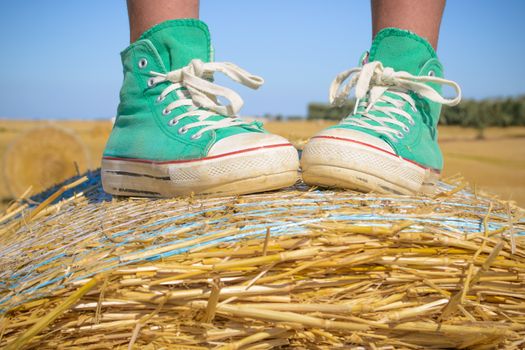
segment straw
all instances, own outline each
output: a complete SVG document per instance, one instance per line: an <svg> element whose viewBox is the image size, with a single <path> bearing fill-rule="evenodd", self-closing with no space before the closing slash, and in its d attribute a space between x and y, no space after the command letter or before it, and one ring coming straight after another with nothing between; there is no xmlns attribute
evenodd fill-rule
<svg viewBox="0 0 525 350"><path fill-rule="evenodd" d="M61 185L49 192L48 198L39 199L40 206L21 199L0 227L2 247L0 257L0 348L56 349L137 348L223 349L324 348L418 349L425 348L520 349L525 333L525 224L523 209L480 195L475 196L459 177L442 184L436 198L370 194L347 191L311 189L300 185L282 191L236 197L195 197L160 200L140 199L111 199L102 192L96 172L64 189Z"/></svg>

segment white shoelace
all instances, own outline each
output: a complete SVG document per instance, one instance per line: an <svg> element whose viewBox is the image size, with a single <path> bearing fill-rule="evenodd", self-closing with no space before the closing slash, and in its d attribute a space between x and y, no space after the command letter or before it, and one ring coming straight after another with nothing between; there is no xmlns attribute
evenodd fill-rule
<svg viewBox="0 0 525 350"><path fill-rule="evenodd" d="M243 100L236 92L228 88L220 86L209 81L215 72L221 72L233 80L252 89L258 89L264 82L263 78L253 75L230 62L210 62L206 63L194 58L186 67L163 74L155 72L149 72L154 76L147 81L150 87L167 81L172 83L158 96L157 101L161 102L174 90L179 99L168 104L162 113L167 116L175 109L182 106L187 106L190 110L170 120L169 125L176 125L181 119L191 116L198 117L198 121L186 125L178 130L180 134L186 133L189 129L204 126L191 137L195 140L207 131L234 126L253 124L235 116L243 105ZM208 120L208 118L217 115L229 116L220 120ZM222 97L229 101L229 104L223 105L218 101L218 97Z"/></svg>
<svg viewBox="0 0 525 350"><path fill-rule="evenodd" d="M404 123L408 122L411 126L415 124L413 117L402 108L408 103L414 112L416 108L414 99L408 93L414 92L421 96L438 103L451 106L457 105L461 99L461 90L458 84L452 81L433 76L415 76L407 72L395 71L391 68L383 66L381 62L374 61L357 68L344 71L335 78L330 87L330 104L341 106L348 99L351 89L355 86L356 103L353 114L343 120L341 124L348 124L376 131L386 136L394 142L398 138L403 138L405 134L391 127L395 125L401 127L404 132L409 132L411 128ZM451 99L446 99L430 86L425 84L429 82L450 86L455 90L456 96ZM353 119L359 107L364 107L365 111L359 113L362 117ZM387 91L399 97L400 101L385 94ZM385 116L372 115L373 111L382 112ZM405 118L404 122L396 118L394 114ZM377 105L382 101L384 105ZM350 80L344 83L351 76ZM362 100L367 97L366 101Z"/></svg>

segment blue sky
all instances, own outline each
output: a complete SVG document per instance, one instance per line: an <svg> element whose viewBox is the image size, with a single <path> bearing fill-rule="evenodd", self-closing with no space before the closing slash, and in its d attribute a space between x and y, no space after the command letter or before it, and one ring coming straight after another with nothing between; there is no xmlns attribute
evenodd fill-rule
<svg viewBox="0 0 525 350"><path fill-rule="evenodd" d="M0 6L0 32L4 34L0 54L0 118L109 118L115 115L122 75L119 52L129 44L129 33L125 0L69 0L25 1L3 0ZM337 73L355 65L361 53L369 47L371 39L370 5L368 0L328 0L324 1L278 0L253 1L239 0L201 0L201 17L210 27L217 61L230 61L265 78L266 84L256 92L219 80L241 93L245 101L242 115L261 115L265 113L292 115L305 115L308 101L326 102L330 82ZM525 22L522 17L525 12L525 0L479 0L475 1L449 0L444 14L438 53L445 67L446 77L460 83L466 97L476 98L525 95Z"/></svg>

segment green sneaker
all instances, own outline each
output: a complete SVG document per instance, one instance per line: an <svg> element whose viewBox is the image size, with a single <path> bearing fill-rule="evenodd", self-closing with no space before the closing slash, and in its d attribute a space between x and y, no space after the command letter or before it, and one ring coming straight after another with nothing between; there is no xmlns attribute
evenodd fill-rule
<svg viewBox="0 0 525 350"><path fill-rule="evenodd" d="M340 124L326 129L312 138L304 148L301 161L304 182L311 185L348 188L368 192L407 194L422 193L433 193L443 165L442 156L437 141L437 126L442 104L455 105L461 100L461 92L457 83L443 79L443 70L434 50L426 40L408 31L392 28L387 28L378 33L373 42L370 52L363 56L360 67L343 72L336 77L330 88L330 102L339 105L345 102L351 89L355 86L357 102L354 112L342 120ZM441 85L448 85L455 89L457 96L451 100L441 97Z"/></svg>
<svg viewBox="0 0 525 350"><path fill-rule="evenodd" d="M121 54L124 68L124 78L116 120L102 158L102 181L105 192L117 195L168 197L193 193L243 194L276 189L292 185L297 181L299 164L297 152L287 139L266 132L260 122L247 122L235 116L244 102L235 91L212 83L213 72L221 72L235 81L256 90L263 82L262 78L252 75L231 63L212 62L212 52L208 28L203 22L193 19L183 19L164 22L147 31ZM219 102L218 97L229 102L226 106Z"/></svg>

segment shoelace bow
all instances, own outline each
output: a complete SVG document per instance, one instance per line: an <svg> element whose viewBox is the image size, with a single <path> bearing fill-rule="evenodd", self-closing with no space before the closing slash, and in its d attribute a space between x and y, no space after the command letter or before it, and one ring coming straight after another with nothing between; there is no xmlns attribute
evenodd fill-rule
<svg viewBox="0 0 525 350"><path fill-rule="evenodd" d="M415 102L408 92L413 92L434 102L451 106L457 105L461 99L461 90L458 84L452 81L433 76L415 76L405 71L395 71L389 67L384 68L381 62L374 61L357 68L347 70L337 75L330 87L330 104L340 106L348 99L350 91L355 87L356 103L353 114L344 119L342 123L349 124L376 131L395 141L395 137L400 138L404 137L403 133L386 124L399 126L407 133L410 129L405 123L397 119L394 114L403 117L411 125L415 124L413 117L402 108L407 102L415 112ZM430 86L425 84L429 82L450 86L455 90L456 96L451 99L445 98ZM353 118L356 114L359 107L365 107L364 112L359 112L360 118ZM399 100L385 94L387 91L402 98ZM372 114L373 111L383 112L384 117ZM378 105L378 102L385 102L387 105ZM367 102L362 100L368 97ZM377 125L369 123L374 121Z"/></svg>
<svg viewBox="0 0 525 350"><path fill-rule="evenodd" d="M175 125L182 119L189 116L198 116L198 122L188 124L178 131L183 134L193 127L205 126L192 136L197 139L206 131L238 125L248 125L252 124L234 116L239 112L244 102L238 93L228 88L215 84L209 80L215 72L220 72L237 82L252 89L258 89L264 82L263 78L252 74L229 62L203 62L198 59L194 59L185 67L166 73L150 72L154 77L149 80L150 87L165 82L172 82L169 86L162 91L157 100L161 102L174 90L179 99L170 103L163 111L164 116L170 114L172 110L182 106L189 106L189 111L174 118L170 121L170 125ZM219 120L208 120L208 117L219 115L230 117ZM226 99L229 103L224 105L219 102L218 97Z"/></svg>

